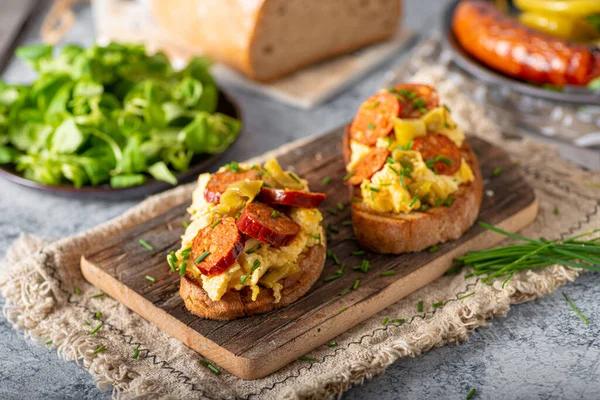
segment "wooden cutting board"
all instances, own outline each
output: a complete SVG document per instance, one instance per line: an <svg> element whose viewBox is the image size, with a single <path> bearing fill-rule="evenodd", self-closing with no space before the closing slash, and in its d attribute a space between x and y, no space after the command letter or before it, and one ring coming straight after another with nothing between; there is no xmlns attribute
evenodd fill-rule
<svg viewBox="0 0 600 400"><path fill-rule="evenodd" d="M475 225L460 239L440 245L438 251L407 254L399 256L382 255L368 252L360 257L350 253L359 249L355 242L347 239L353 236L352 227L341 224L350 218L348 193L341 180L345 173L341 152L342 128L290 150L278 158L283 166L292 169L310 181L311 190L326 192L327 198L322 208L335 208L339 201L347 206L335 216L324 211L324 223L338 226L339 232L332 235L329 247L347 267L342 278L325 283L324 278L332 275L339 268L332 260L328 260L321 278L306 295L288 307L264 314L231 321L217 321L201 319L188 312L179 296L179 275L170 272L165 255L179 247L188 204L182 204L159 216L122 231L106 242L103 250L93 254L85 254L81 264L83 275L88 281L199 353L234 374L247 379L261 378L281 368L442 275L451 265L452 259L472 250L489 248L504 238ZM479 139L469 138L469 142L479 156L485 180L485 190L480 219L509 231L517 231L532 222L537 212L537 202L533 191L517 167L501 149ZM363 258L369 259L372 269L367 273L353 271L350 267L360 264ZM356 279L361 279L360 286L343 297L338 294L353 285ZM155 251L149 251L137 243L141 237L153 245ZM381 276L381 271L396 270L396 276ZM327 185L320 183L326 175L333 180ZM492 176L492 171L499 167L503 171L497 176ZM156 277L156 284L146 280L145 275Z"/></svg>

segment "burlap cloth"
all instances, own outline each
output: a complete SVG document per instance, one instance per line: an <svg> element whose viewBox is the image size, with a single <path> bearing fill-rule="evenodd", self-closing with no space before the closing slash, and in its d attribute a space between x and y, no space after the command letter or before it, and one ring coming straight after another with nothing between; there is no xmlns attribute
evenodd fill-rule
<svg viewBox="0 0 600 400"><path fill-rule="evenodd" d="M91 299L99 291L83 280L79 268L80 255L89 251L115 232L165 211L177 204L189 201L193 186L187 185L150 198L120 217L87 232L50 244L32 235L22 235L9 250L1 270L0 288L6 302L3 313L15 328L23 331L25 336L41 344L50 340L61 358L75 361L92 374L101 388L112 385L115 398L321 398L341 394L352 386L381 373L391 364L401 358L416 356L434 347L467 339L469 333L478 327L490 325L489 318L506 315L511 304L533 300L578 277L579 271L559 266L516 274L502 289L500 281L488 287L475 278L465 279L464 274L443 277L355 327L336 339L338 346L334 348L323 346L310 353L317 361L297 361L264 379L245 381L225 371L218 377L199 364L200 356L109 297ZM493 122L486 117L484 107L469 100L469 87L465 84L459 88L444 77L447 71L443 66L423 67L413 80L429 83L438 88L444 101L452 107L453 116L464 130L500 145L522 166L523 173L535 190L540 206L537 220L522 233L533 237L559 238L600 227L599 201L600 190L593 185L592 175L560 159L552 148L524 141L506 141L501 138ZM93 316L96 311L103 312L104 326L96 335L89 335L90 329L86 321L96 326ZM407 323L382 325L382 320L386 317L407 319ZM430 304L444 300L444 307L433 309ZM422 313L416 311L418 300L426 305ZM102 345L107 349L96 355L93 351ZM136 348L140 350L139 359L131 358ZM75 294L74 284L80 288L81 294ZM459 298L472 292L476 294L464 299ZM287 149L297 146L294 142Z"/></svg>

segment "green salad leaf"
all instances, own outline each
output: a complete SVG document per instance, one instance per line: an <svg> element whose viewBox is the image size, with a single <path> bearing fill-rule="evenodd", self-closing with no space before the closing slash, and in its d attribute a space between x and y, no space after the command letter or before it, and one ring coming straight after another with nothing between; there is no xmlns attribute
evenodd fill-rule
<svg viewBox="0 0 600 400"><path fill-rule="evenodd" d="M209 71L210 61L202 57L193 58L181 71L175 71L164 53L148 55L143 45L111 43L103 47L97 45L87 49L68 44L55 56L53 46L34 45L18 48L15 54L40 74L31 85L12 85L0 81L0 165L12 165L28 179L47 184L70 184L76 187L109 183L113 187L121 188L144 184L149 177L176 185L175 172L187 171L195 155L211 155L223 152L235 141L242 127L239 120L216 112L220 92Z"/></svg>

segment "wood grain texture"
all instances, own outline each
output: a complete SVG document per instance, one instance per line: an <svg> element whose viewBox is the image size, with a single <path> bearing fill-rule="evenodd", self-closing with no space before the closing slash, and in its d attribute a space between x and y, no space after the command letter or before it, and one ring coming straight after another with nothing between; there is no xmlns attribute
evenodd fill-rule
<svg viewBox="0 0 600 400"><path fill-rule="evenodd" d="M188 204L183 204L157 217L119 233L106 242L102 250L82 257L82 272L87 280L131 309L215 363L242 378L255 379L266 376L439 277L452 264L452 259L469 251L490 247L502 240L502 236L474 226L460 239L440 245L437 253L421 252L398 256L369 253L358 256L350 254L359 249L354 241L348 239L353 235L352 227L341 223L350 219L348 192L342 181L345 171L341 151L342 128L293 149L278 158L281 164L309 180L312 191L324 191L328 196L321 209L335 208L338 201L345 205L344 210L334 214L324 211L324 224L339 227L339 233L333 233L328 246L347 267L341 278L328 282L324 278L333 275L339 267L332 260L328 260L322 276L308 293L290 306L261 315L230 321L215 321L198 318L187 311L179 294L179 275L170 272L165 255L179 247ZM517 231L532 222L537 212L537 204L533 190L526 182L518 168L501 149L477 138L469 138L469 143L480 158L486 191L479 219L510 231ZM351 267L359 264L367 258L373 268L367 273L352 271ZM339 293L352 286L356 279L362 279L359 288L342 297ZM149 251L137 242L142 238L152 244L155 250ZM392 269L397 274L383 277L381 273ZM327 185L320 183L326 175L333 180ZM493 178L492 171L499 166L502 173ZM156 278L156 283L145 280L145 274Z"/></svg>

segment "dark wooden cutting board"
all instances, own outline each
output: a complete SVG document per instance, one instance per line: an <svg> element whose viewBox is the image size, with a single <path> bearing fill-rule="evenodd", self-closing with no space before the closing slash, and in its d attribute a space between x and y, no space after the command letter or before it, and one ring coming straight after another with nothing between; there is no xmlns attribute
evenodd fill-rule
<svg viewBox="0 0 600 400"><path fill-rule="evenodd" d="M440 245L437 252L423 252L394 256L369 253L354 257L351 252L359 249L355 242L347 239L353 236L352 227L343 225L343 221L350 219L348 192L342 181L345 171L341 153L342 128L290 150L278 158L281 164L309 180L312 190L326 192L327 198L322 208L335 208L338 202L345 204L345 210L334 215L324 211L324 223L339 226L339 233L334 233L328 247L347 265L342 278L325 283L324 278L332 275L339 267L328 259L321 278L306 295L290 306L264 314L231 321L217 321L202 319L187 312L179 295L179 276L171 272L165 258L168 253L179 248L188 203L182 204L159 216L122 231L105 243L103 250L82 257L82 273L88 281L216 364L243 378L254 379L266 376L439 277L451 266L452 259L469 251L491 247L504 238L475 225L460 239ZM477 138L469 138L469 143L478 155L484 176L485 192L480 216L481 220L510 231L517 231L532 222L537 212L537 204L533 190L526 182L519 170L503 150ZM361 263L363 258L369 259L372 269L367 273L353 271L351 267ZM343 297L338 294L353 285L356 279L361 279L360 286ZM153 244L154 251L149 251L138 244L140 237ZM394 276L381 276L381 271L396 270ZM326 175L333 180L327 185L320 183ZM156 283L145 280L146 274L156 278ZM492 170L501 168L502 173L493 177Z"/></svg>

